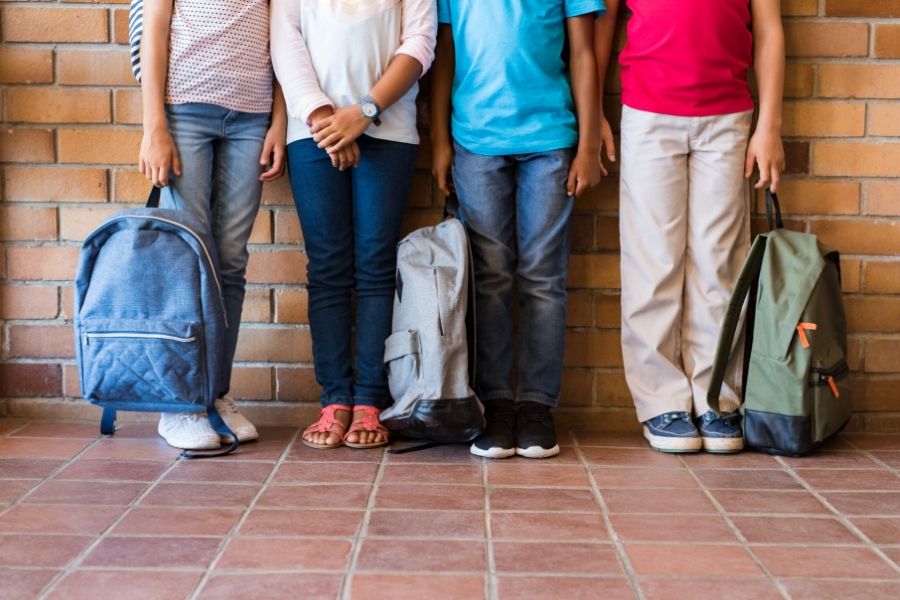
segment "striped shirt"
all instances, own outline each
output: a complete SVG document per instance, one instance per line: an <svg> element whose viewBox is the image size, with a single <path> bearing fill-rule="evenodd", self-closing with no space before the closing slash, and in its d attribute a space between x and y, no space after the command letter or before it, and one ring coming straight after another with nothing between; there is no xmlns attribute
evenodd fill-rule
<svg viewBox="0 0 900 600"><path fill-rule="evenodd" d="M171 22L168 73L165 102L169 104L208 103L243 112L267 112L271 111L273 75L269 53L269 0L221 0L214 2L203 0L175 0Z"/></svg>

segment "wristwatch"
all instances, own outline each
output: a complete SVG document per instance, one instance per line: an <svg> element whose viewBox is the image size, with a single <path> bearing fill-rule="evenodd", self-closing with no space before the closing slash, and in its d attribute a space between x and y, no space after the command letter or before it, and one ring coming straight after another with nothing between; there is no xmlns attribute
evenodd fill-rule
<svg viewBox="0 0 900 600"><path fill-rule="evenodd" d="M360 102L360 107L362 115L372 121L377 126L381 125L380 116L382 109L371 95L365 95Z"/></svg>

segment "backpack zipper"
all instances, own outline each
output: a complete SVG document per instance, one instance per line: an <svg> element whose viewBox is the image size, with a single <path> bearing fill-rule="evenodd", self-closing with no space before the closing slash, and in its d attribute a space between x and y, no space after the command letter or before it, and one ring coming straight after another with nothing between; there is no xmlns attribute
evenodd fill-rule
<svg viewBox="0 0 900 600"><path fill-rule="evenodd" d="M810 372L812 377L808 384L812 387L817 387L828 386L831 390L835 398L840 398L840 393L836 381L845 377L849 374L849 367L845 361L841 360L834 366L830 368L810 368Z"/></svg>
<svg viewBox="0 0 900 600"><path fill-rule="evenodd" d="M82 335L85 347L90 345L90 339L116 339L120 338L133 339L149 339L171 341L181 343L191 343L196 341L196 336L186 337L182 337L165 334L149 333L125 332L93 333L85 332Z"/></svg>
<svg viewBox="0 0 900 600"><path fill-rule="evenodd" d="M436 295L438 319L438 325L440 336L443 337L444 335L444 331L440 309L440 303L441 299L440 294L440 289L437 268L432 268L433 273Z"/></svg>

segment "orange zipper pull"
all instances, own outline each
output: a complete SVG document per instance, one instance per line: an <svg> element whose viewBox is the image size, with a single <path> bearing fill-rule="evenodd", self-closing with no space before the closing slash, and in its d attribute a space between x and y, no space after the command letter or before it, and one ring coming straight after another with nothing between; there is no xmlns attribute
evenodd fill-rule
<svg viewBox="0 0 900 600"><path fill-rule="evenodd" d="M796 328L801 344L803 348L809 348L810 344L806 332L808 330L812 331L817 329L817 325L813 323L800 322Z"/></svg>
<svg viewBox="0 0 900 600"><path fill-rule="evenodd" d="M830 388L836 398L840 398L840 392L836 384L835 380L833 376L828 376L827 381Z"/></svg>

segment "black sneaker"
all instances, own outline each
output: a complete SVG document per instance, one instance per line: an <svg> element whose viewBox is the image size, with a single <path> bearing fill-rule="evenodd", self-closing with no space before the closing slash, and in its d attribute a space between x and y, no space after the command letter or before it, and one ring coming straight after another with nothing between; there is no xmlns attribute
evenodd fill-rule
<svg viewBox="0 0 900 600"><path fill-rule="evenodd" d="M516 454L529 458L548 458L560 453L550 406L530 401L524 401L517 404L518 412L516 430Z"/></svg>
<svg viewBox="0 0 900 600"><path fill-rule="evenodd" d="M485 415L486 425L484 430L478 438L471 445L470 452L475 455L490 458L507 458L515 455L516 409L512 399L497 399L485 402Z"/></svg>

